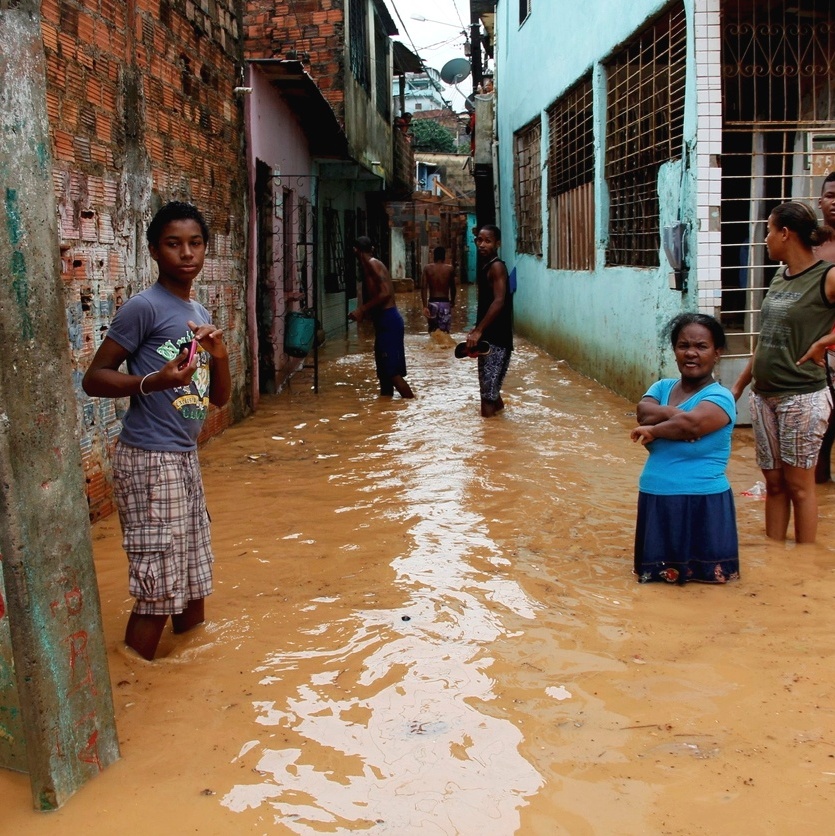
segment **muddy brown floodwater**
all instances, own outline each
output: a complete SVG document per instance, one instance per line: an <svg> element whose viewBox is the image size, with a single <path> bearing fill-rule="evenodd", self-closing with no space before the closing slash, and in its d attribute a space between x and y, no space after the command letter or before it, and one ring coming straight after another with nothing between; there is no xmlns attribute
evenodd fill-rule
<svg viewBox="0 0 835 836"><path fill-rule="evenodd" d="M32 811L27 777L0 771L3 834L306 834L364 832L386 834L811 834L831 833L835 786L835 485L820 487L822 523L817 547L793 548L764 541L761 500L740 495L758 480L749 429L736 430L730 474L738 505L743 579L723 587L638 585L630 574L636 486L645 451L628 440L635 406L575 373L568 366L520 340L506 382L506 413L487 421L479 418L475 365L420 331L415 296L400 297L410 325L407 350L415 401L377 399L369 333L327 347L318 397L301 376L281 395L264 400L257 415L210 442L201 453L213 524L217 580L205 627L180 638L165 633L159 661L146 663L122 650L121 637L130 605L117 519L106 519L93 533L122 758L51 815Z"/></svg>

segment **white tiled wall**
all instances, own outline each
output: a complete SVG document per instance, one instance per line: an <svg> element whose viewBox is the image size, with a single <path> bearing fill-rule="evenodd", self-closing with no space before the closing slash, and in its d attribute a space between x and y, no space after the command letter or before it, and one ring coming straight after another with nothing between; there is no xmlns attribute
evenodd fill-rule
<svg viewBox="0 0 835 836"><path fill-rule="evenodd" d="M697 99L697 202L698 240L697 261L699 308L703 313L714 314L721 303L721 237L720 233L721 171L720 164L722 145L720 0L695 0L694 20Z"/></svg>

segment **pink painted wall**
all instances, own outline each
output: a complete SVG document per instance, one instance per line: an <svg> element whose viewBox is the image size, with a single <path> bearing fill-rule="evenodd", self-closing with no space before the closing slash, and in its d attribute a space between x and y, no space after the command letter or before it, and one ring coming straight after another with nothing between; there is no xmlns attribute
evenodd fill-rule
<svg viewBox="0 0 835 836"><path fill-rule="evenodd" d="M256 179L256 161L260 160L281 173L281 181L274 181L275 193L280 201L283 189L293 191L293 204L297 206L302 198L312 203L313 164L306 136L289 106L258 68L249 66L246 84L253 92L245 94L245 115L247 146L247 164L249 176L249 248L247 290L247 317L253 365L252 384L252 400L255 407L259 401L258 335L256 303L258 279L258 217L254 184ZM303 362L286 356L281 349L283 345L284 314L287 310L300 308L299 303L285 297L282 275L276 266L274 276L276 317L273 337L276 347L275 365L277 369L288 373ZM273 217L274 246L279 246L282 219Z"/></svg>
<svg viewBox="0 0 835 836"><path fill-rule="evenodd" d="M254 173L254 159L259 158L270 164L276 164L284 174L309 174L312 170L312 160L308 150L308 142L293 112L257 67L250 67L248 86L252 87L252 93L248 95L247 128L249 135L249 146Z"/></svg>

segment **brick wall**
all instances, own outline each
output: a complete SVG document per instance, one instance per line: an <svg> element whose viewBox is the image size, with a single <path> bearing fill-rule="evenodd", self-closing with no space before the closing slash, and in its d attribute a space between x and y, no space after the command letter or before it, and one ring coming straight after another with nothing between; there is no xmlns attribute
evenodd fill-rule
<svg viewBox="0 0 835 836"><path fill-rule="evenodd" d="M283 59L294 58L304 61L306 68L333 109L340 123L344 124L345 70L344 66L345 24L344 0L246 0L243 21L245 52L248 58L270 58Z"/></svg>
<svg viewBox="0 0 835 836"><path fill-rule="evenodd" d="M413 245L418 260L416 277L430 260L434 247L443 246L447 251L447 261L455 267L457 281L467 280L472 281L472 277L466 277L466 249L471 233L467 223L467 212L472 211L470 203L459 204L443 198L422 194L409 201L393 201L386 204L389 226L401 229L407 249Z"/></svg>
<svg viewBox="0 0 835 836"><path fill-rule="evenodd" d="M242 111L233 91L240 78L240 35L234 0L42 0L42 31L47 64L47 103L53 147L54 184L58 204L62 265L84 464L92 519L112 512L107 453L119 431L118 416L126 403L86 398L80 387L81 378L120 303L154 280L143 233L155 209L172 198L191 200L205 213L213 239L195 294L225 331L229 347L234 390L232 402L221 410L212 409L203 436L215 434L246 412L247 373L244 285L245 268L244 217L246 174L243 165Z"/></svg>

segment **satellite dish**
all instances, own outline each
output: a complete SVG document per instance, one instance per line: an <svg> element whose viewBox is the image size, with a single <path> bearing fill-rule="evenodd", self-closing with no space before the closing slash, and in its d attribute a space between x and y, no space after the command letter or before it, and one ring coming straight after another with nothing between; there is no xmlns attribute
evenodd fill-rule
<svg viewBox="0 0 835 836"><path fill-rule="evenodd" d="M470 113L474 112L475 108L473 96L472 94L465 98L464 104L466 111Z"/></svg>
<svg viewBox="0 0 835 836"><path fill-rule="evenodd" d="M456 58L447 62L440 71L440 77L446 84L453 85L463 80L469 76L471 71L471 66L469 61L465 58Z"/></svg>

